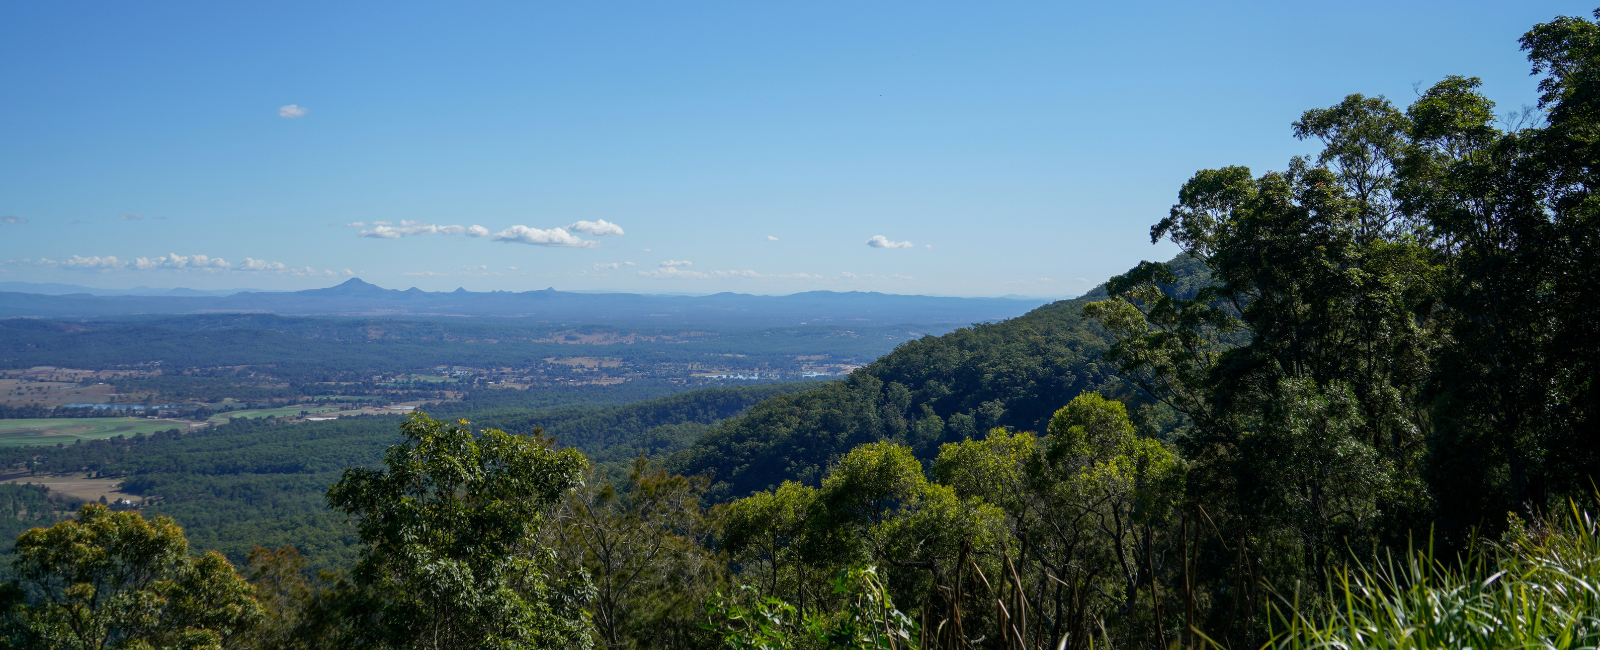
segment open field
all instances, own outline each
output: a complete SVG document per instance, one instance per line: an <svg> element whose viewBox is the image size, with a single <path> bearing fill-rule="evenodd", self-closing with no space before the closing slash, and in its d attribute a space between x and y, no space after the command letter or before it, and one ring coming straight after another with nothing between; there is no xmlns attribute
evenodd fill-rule
<svg viewBox="0 0 1600 650"><path fill-rule="evenodd" d="M57 406L70 403L108 403L115 389L111 386L102 384L84 387L76 383L64 382L40 381L28 379L0 378L0 404L15 406L32 403L36 403L47 406Z"/></svg>
<svg viewBox="0 0 1600 650"><path fill-rule="evenodd" d="M262 417L299 418L303 411L309 413L311 418L325 419L363 415L384 415L405 414L424 403L423 401L414 401L390 406L371 406L341 410L337 407L291 406L279 408L232 411L220 413L211 417L208 421L219 424L233 418L246 417L255 418Z"/></svg>
<svg viewBox="0 0 1600 650"><path fill-rule="evenodd" d="M89 370L48 366L36 366L26 369L0 370L0 378L9 379L24 379L34 381L44 381L78 383L88 380L102 381L151 375L145 371L117 370Z"/></svg>
<svg viewBox="0 0 1600 650"><path fill-rule="evenodd" d="M121 479L113 478L90 478L84 473L75 473L51 476L31 476L25 473L0 474L0 483L43 485L54 491L89 502L97 502L102 496L110 503L122 498L140 504L144 498L138 495L128 494L121 491Z"/></svg>
<svg viewBox="0 0 1600 650"><path fill-rule="evenodd" d="M106 439L120 435L131 436L169 430L174 428L183 429L194 423L183 421L126 417L122 418L62 418L40 419L0 419L0 446L50 445L59 443L71 444L78 440Z"/></svg>
<svg viewBox="0 0 1600 650"><path fill-rule="evenodd" d="M317 407L291 406L279 408L231 411L220 413L209 418L210 421L221 422L235 418L244 417L254 418L265 417L280 417L297 416L304 412L315 414L338 410L338 407Z"/></svg>

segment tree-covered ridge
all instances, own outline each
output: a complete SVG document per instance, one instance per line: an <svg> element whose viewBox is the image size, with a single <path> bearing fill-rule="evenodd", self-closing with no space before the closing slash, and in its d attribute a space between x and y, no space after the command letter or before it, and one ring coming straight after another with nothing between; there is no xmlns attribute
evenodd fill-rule
<svg viewBox="0 0 1600 650"><path fill-rule="evenodd" d="M1041 432L1055 409L1085 391L1126 392L1114 365L1100 359L1110 345L1103 330L1080 314L1084 305L1105 295L1101 288L1084 297L1053 303L1016 318L909 341L840 382L762 402L744 416L721 424L670 461L675 472L713 475L718 483L711 494L716 497L738 497L791 479L815 485L831 462L858 444L890 440L912 447L920 458L933 458L942 443L974 438L997 426ZM1170 263L1175 275L1162 287L1177 296L1191 297L1210 280L1206 268L1185 255Z"/></svg>

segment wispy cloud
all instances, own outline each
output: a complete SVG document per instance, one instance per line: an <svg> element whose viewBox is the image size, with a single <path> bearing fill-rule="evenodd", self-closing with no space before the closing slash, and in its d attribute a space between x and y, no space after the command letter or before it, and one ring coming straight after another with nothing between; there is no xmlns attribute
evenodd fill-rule
<svg viewBox="0 0 1600 650"><path fill-rule="evenodd" d="M685 270L675 266L666 266L648 271L640 271L639 275L644 277L667 278L703 279L720 278L752 278L763 277L759 273L749 270L736 270L701 272Z"/></svg>
<svg viewBox="0 0 1600 650"><path fill-rule="evenodd" d="M146 217L142 214L134 214L122 213L119 215L119 219L124 220L142 220Z"/></svg>
<svg viewBox="0 0 1600 650"><path fill-rule="evenodd" d="M247 257L239 270L252 271L282 271L288 268L280 262L270 262Z"/></svg>
<svg viewBox="0 0 1600 650"><path fill-rule="evenodd" d="M223 259L200 255L185 256L173 254L152 258L139 257L132 261L132 265L136 270L179 269L191 268L200 269L228 269L232 266Z"/></svg>
<svg viewBox="0 0 1600 650"><path fill-rule="evenodd" d="M593 222L587 221L578 221L566 227L567 230L584 233L596 236L618 236L626 234L622 228L616 224L601 219Z"/></svg>
<svg viewBox="0 0 1600 650"><path fill-rule="evenodd" d="M52 260L40 260L45 266L59 266L63 268L80 269L108 269L125 267L126 263L114 256L94 256L86 257L75 255L59 262Z"/></svg>
<svg viewBox="0 0 1600 650"><path fill-rule="evenodd" d="M875 235L866 242L870 246L876 248L888 248L892 249L901 248L911 248L915 245L909 241L896 242L888 239L884 236L880 235Z"/></svg>
<svg viewBox="0 0 1600 650"><path fill-rule="evenodd" d="M911 276L898 274L885 275L865 273L860 274L847 271L842 271L839 275L840 279L848 281L873 281L896 280L910 280L915 279Z"/></svg>
<svg viewBox="0 0 1600 650"><path fill-rule="evenodd" d="M593 265L593 269L597 271L608 270L615 270L624 267L636 266L635 262L608 263L598 263Z"/></svg>
<svg viewBox="0 0 1600 650"><path fill-rule="evenodd" d="M766 237L767 242L768 241L773 242L779 241L779 238L770 235Z"/></svg>
<svg viewBox="0 0 1600 650"><path fill-rule="evenodd" d="M0 216L0 223L21 224L28 223L27 219L10 215L6 215L4 216Z"/></svg>
<svg viewBox="0 0 1600 650"><path fill-rule="evenodd" d="M889 276L843 272L833 277L808 273L766 274L750 270L693 271L678 267L668 266L651 270L638 272L639 276L662 279L705 280L722 279L800 280L810 282L849 282L899 280L910 280L912 277L897 274Z"/></svg>
<svg viewBox="0 0 1600 650"><path fill-rule="evenodd" d="M687 267L693 265L693 261L681 260L665 260L659 263L659 267Z"/></svg>
<svg viewBox="0 0 1600 650"><path fill-rule="evenodd" d="M292 119L301 117L309 113L309 109L295 104L290 104L279 107L277 113L280 117Z"/></svg>
<svg viewBox="0 0 1600 650"><path fill-rule="evenodd" d="M546 230L519 225L515 225L491 236L496 241L512 242L533 245L555 247L596 248L601 246L600 242L596 241L585 240L573 235L563 228L554 228Z"/></svg>
<svg viewBox="0 0 1600 650"><path fill-rule="evenodd" d="M484 237L489 235L488 229L481 226L439 225L418 221L402 220L398 226L394 226L390 222L376 221L370 223L354 222L345 224L349 227L363 228L371 224L371 229L361 230L358 234L362 237L389 239L398 239L406 236L432 234L455 235L464 235L472 237Z"/></svg>
<svg viewBox="0 0 1600 650"><path fill-rule="evenodd" d="M184 256L173 253L154 257L139 257L127 260L113 256L84 256L76 255L61 259L40 258L19 260L24 264L65 269L110 271L115 270L138 271L166 271L216 273L223 272L246 273L266 273L304 276L339 275L331 269L319 270L309 267L291 267L279 262L271 262L247 257L239 264L230 263L224 259L201 254ZM354 275L347 268L343 274Z"/></svg>

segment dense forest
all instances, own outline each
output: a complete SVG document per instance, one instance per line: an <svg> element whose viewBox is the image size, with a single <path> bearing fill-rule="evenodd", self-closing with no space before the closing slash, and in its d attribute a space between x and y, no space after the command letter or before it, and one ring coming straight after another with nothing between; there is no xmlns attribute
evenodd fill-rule
<svg viewBox="0 0 1600 650"><path fill-rule="evenodd" d="M509 403L440 402L414 414L285 427L268 420L52 449L0 450L11 468L87 470L124 477L130 489L161 497L139 513L85 505L75 519L22 533L0 601L6 641L18 647L686 648L1497 647L1593 648L1600 644L1600 524L1595 521L1600 361L1600 207L1591 192L1600 161L1600 23L1566 16L1534 27L1520 41L1541 83L1538 107L1500 116L1474 77L1445 77L1404 107L1358 93L1293 121L1292 135L1322 148L1269 173L1231 166L1196 172L1150 235L1183 248L1177 260L1142 263L1084 298L1044 306L1022 317L909 341L841 382L684 393L633 404L528 410ZM36 512L48 494L9 492L15 514Z"/></svg>

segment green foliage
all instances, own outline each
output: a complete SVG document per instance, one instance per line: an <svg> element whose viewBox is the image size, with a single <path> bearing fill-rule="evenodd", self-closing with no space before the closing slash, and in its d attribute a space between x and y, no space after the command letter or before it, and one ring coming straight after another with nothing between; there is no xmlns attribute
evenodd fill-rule
<svg viewBox="0 0 1600 650"><path fill-rule="evenodd" d="M945 445L934 465L934 476L960 496L995 505L1003 514L1005 532L987 545L973 544L975 553L1003 556L1006 562L989 564L986 574L1008 576L1017 592L1030 595L1013 604L1013 609L1032 610L1036 629L1019 628L1012 634L1047 642L1064 637L1080 638L1111 630L1123 642L1159 643L1160 632L1148 634L1138 608L1155 604L1160 576L1154 556L1170 543L1174 507L1182 496L1183 466L1159 441L1137 436L1123 404L1086 392L1054 414L1046 438L996 429L985 439Z"/></svg>
<svg viewBox="0 0 1600 650"><path fill-rule="evenodd" d="M211 552L199 557L190 556L182 531L168 517L147 521L135 512L115 513L100 505L85 505L76 519L29 531L18 538L13 563L22 588L17 593L10 613L25 647L95 650L102 648L209 648L240 647L263 614L249 587L219 553Z"/></svg>
<svg viewBox="0 0 1600 650"><path fill-rule="evenodd" d="M806 621L807 627L817 641L825 648L844 650L886 650L918 648L921 644L919 627L914 620L897 609L875 567L844 569L831 583L834 593L845 597L845 608L831 616L814 616Z"/></svg>
<svg viewBox="0 0 1600 650"><path fill-rule="evenodd" d="M711 548L717 518L702 510L699 502L708 481L671 474L652 467L646 458L637 458L624 485L591 480L567 496L544 534L556 552L557 566L570 573L583 573L593 577L595 593L590 609L600 641L609 648L694 646L705 639L697 623L701 603L725 580L725 563Z"/></svg>
<svg viewBox="0 0 1600 650"><path fill-rule="evenodd" d="M344 569L355 563L358 540L352 527L327 507L324 493L346 467L376 465L387 447L399 441L397 416L366 416L299 424L280 424L258 419L239 419L211 428L98 441L56 448L0 449L0 464L16 469L30 468L40 475L79 471L119 478L122 490L151 499L147 512L169 516L181 523L194 547L220 550L234 563L243 565L254 546L295 546L305 557L309 571ZM706 389L621 405L598 404L587 408L521 409L516 401L452 402L453 410L429 408L431 416L471 416L481 426L528 434L541 425L560 442L594 452L602 477L621 484L626 481L633 461L641 452L662 453L688 446L694 433L773 394L799 387L781 385ZM77 507L73 502L49 501L43 509L25 507L16 520L5 518L5 496L24 487L0 485L0 531L8 541L27 527L51 523ZM554 399L571 400L582 396L566 392ZM540 391L486 391L525 394Z"/></svg>
<svg viewBox="0 0 1600 650"><path fill-rule="evenodd" d="M586 606L593 594L584 574L550 577L551 552L537 541L543 510L580 484L585 461L577 451L552 449L538 441L490 429L475 437L465 421L449 425L419 413L409 416L401 428L407 440L384 453L385 469L351 468L328 492L329 505L355 519L364 548L353 575L357 584L369 590L372 603L367 626L352 630L363 646L376 647L531 648L562 646L587 648L593 629Z"/></svg>
<svg viewBox="0 0 1600 650"><path fill-rule="evenodd" d="M706 615L710 622L702 627L716 633L722 647L731 650L788 650L794 648L814 648L830 650L909 650L922 647L921 631L917 622L896 608L875 566L844 568L829 583L835 595L842 597L843 604L837 611L814 612L800 619L794 607L776 597L762 597L749 585L741 585L739 597L725 597L719 592L706 602Z"/></svg>
<svg viewBox="0 0 1600 650"><path fill-rule="evenodd" d="M941 444L981 436L983 431L1002 426L1041 431L1056 407L1085 391L1126 392L1113 367L1099 359L1108 346L1103 336L1078 313L1086 298L1050 304L1012 320L963 328L940 337L928 336L901 344L891 353L853 373L847 380L768 400L706 433L693 447L671 457L670 468L684 474L711 474L718 483L710 493L716 499L742 496L792 480L817 486L832 462L860 444L885 441L911 447L919 459L932 459ZM1187 259L1178 262L1170 287L1179 292L1192 291L1195 283L1204 284L1205 269Z"/></svg>
<svg viewBox="0 0 1600 650"><path fill-rule="evenodd" d="M761 597L755 588L748 585L741 585L736 597L729 597L717 592L706 602L706 617L712 622L703 624L704 629L716 633L723 647L729 650L784 650L794 647L793 630L796 625L796 609L777 597Z"/></svg>
<svg viewBox="0 0 1600 650"><path fill-rule="evenodd" d="M0 541L13 540L24 531L32 528L51 525L66 517L66 513L74 512L82 505L81 501L59 493L53 493L45 486L33 485L0 484Z"/></svg>
<svg viewBox="0 0 1600 650"><path fill-rule="evenodd" d="M1275 605L1275 623L1282 629L1267 646L1285 650L1356 647L1390 649L1452 648L1594 648L1600 640L1600 539L1594 519L1574 505L1550 520L1528 525L1513 515L1503 544L1474 548L1464 557L1450 561L1434 557L1430 550L1414 551L1399 558L1380 558L1336 571L1329 583L1328 608L1306 608L1290 594Z"/></svg>
<svg viewBox="0 0 1600 650"><path fill-rule="evenodd" d="M1600 480L1600 200L1600 23L1565 16L1533 28L1521 40L1540 82L1540 106L1499 120L1478 79L1450 75L1404 107L1362 93L1301 114L1291 133L1322 148L1265 175L1237 166L1197 171L1151 234L1184 250L1168 263L1144 262L1081 299L1050 304L1018 318L905 342L840 383L690 393L619 406L684 388L644 379L610 393L568 387L537 392L467 389L467 399L423 409L534 439L415 416L377 469L395 420L379 418L292 428L245 420L213 430L0 453L14 470L83 471L123 477L124 489L156 497L150 509L179 516L209 549L295 542L307 555L262 551L251 574L267 603L266 645L521 646L599 642L611 647L1080 647L1084 645L1274 647L1589 647L1597 644L1595 524L1579 512L1543 521ZM118 324L0 323L0 363L78 358L146 336L142 353L272 364L283 391L303 393L358 364L386 367L538 359L559 347L523 326L213 316ZM830 350L877 351L903 332L781 328L619 350L632 362L689 362L749 346L768 368L799 362L779 357L826 338ZM339 565L355 536L317 501L323 485L348 466L328 500L357 519L364 555L349 579L305 569ZM1400 548L1430 527L1442 552L1351 564L1357 550ZM207 391L238 379L136 379L160 392ZM44 522L35 493L17 492L12 520ZM14 588L0 596L14 614L24 597ZM539 427L571 448L558 453ZM1506 531L1501 547L1478 540Z"/></svg>

